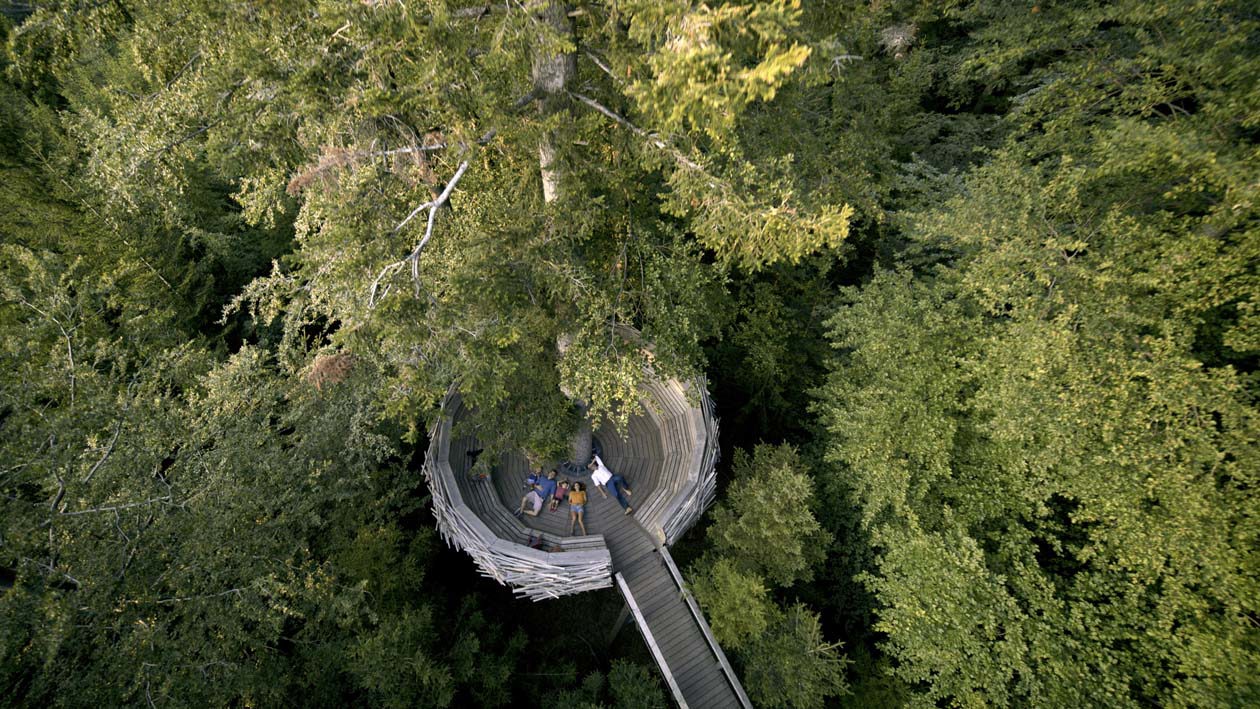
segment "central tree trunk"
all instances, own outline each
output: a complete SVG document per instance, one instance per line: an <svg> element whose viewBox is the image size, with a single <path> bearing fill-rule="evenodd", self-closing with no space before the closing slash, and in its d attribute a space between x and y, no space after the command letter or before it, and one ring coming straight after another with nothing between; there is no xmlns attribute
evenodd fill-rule
<svg viewBox="0 0 1260 709"><path fill-rule="evenodd" d="M540 114L545 118L566 109L569 103L566 91L576 74L576 55L570 52L556 53L539 45L533 58L531 70L534 90L538 98ZM539 147L540 165L544 202L551 203L560 197L561 184L560 175L556 165L557 155L557 137L553 131L547 131L542 137ZM575 45L574 30L563 3L552 1L538 15L540 21L561 37Z"/></svg>
<svg viewBox="0 0 1260 709"><path fill-rule="evenodd" d="M566 91L576 75L576 57L573 52L551 52L540 44L532 60L531 73L534 91L538 99L540 115L545 119L568 109L570 104ZM557 163L558 138L555 131L547 130L542 136L539 146L540 171L544 203L552 203L561 197L561 175ZM563 39L576 46L574 31L565 3L552 1L538 13L539 20ZM592 427L587 415L586 403L574 400L579 409L580 422L571 444L572 461L583 466L590 460L592 451ZM558 348L562 355L564 346L558 342Z"/></svg>
<svg viewBox="0 0 1260 709"><path fill-rule="evenodd" d="M578 402L580 418L579 427L572 440L571 447L572 461L580 465L586 465L592 458L593 444L592 425L587 413L587 408L582 402Z"/></svg>

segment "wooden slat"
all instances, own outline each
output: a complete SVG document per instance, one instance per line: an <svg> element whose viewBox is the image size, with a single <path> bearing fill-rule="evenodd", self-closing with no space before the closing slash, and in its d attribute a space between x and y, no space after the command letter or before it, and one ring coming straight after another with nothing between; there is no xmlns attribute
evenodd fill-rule
<svg viewBox="0 0 1260 709"><path fill-rule="evenodd" d="M663 613L675 604L680 608L684 608L677 596L678 590L670 582L665 585L656 587L653 592L653 597L644 603L645 611L655 622L657 615Z"/></svg>
<svg viewBox="0 0 1260 709"><path fill-rule="evenodd" d="M736 700L734 694L730 692L729 687L724 687L720 673L715 671L710 667L697 666L679 679L680 688L693 706L712 706L703 699L711 695L715 689L724 690L731 701L723 706L731 707Z"/></svg>
<svg viewBox="0 0 1260 709"><path fill-rule="evenodd" d="M697 693L697 706L714 707L734 707L738 706L739 699L728 685L719 678L716 682L701 689L692 691Z"/></svg>
<svg viewBox="0 0 1260 709"><path fill-rule="evenodd" d="M668 608L663 611L658 611L655 617L644 614L654 627L661 629L662 637L675 638L681 642L688 640L693 637L694 633L687 622L688 618L684 613L672 613Z"/></svg>
<svg viewBox="0 0 1260 709"><path fill-rule="evenodd" d="M675 657L671 666L677 677L689 677L700 671L709 670L716 666L715 660L705 652L698 652L693 649L688 652L679 652Z"/></svg>
<svg viewBox="0 0 1260 709"><path fill-rule="evenodd" d="M733 695L722 673L714 662L714 668L711 672L697 673L694 682L690 682L686 694L692 697L696 697L718 693L718 689L724 694ZM699 705L703 703L695 702Z"/></svg>
<svg viewBox="0 0 1260 709"><path fill-rule="evenodd" d="M467 460L460 458L458 477L450 464L453 419L448 416L440 419L432 431L430 448L423 470L433 495L435 516L444 539L472 556L483 574L512 586L517 593L536 600L611 586L611 556L606 548L569 551L551 554L524 546L525 539L502 538L525 529L502 517L501 505L495 505L486 483L469 480L464 472ZM448 397L449 410L458 412L463 407L457 396ZM474 512L465 502L464 492L468 502L485 508L484 513ZM462 456L468 445L462 441L453 447ZM590 547L590 539L579 539L574 544ZM487 525L486 520L490 521L499 531Z"/></svg>

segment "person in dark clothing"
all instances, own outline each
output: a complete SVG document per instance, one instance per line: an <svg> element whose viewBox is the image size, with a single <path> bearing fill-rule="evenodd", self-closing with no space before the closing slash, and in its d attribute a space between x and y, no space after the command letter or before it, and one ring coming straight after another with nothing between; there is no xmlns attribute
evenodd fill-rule
<svg viewBox="0 0 1260 709"><path fill-rule="evenodd" d="M619 474L614 474L609 480L607 486L612 492L613 496L622 507L626 514L632 514L634 510L630 505L628 497L633 494L624 477Z"/></svg>
<svg viewBox="0 0 1260 709"><path fill-rule="evenodd" d="M550 500L555 494L557 487L557 482L556 480L557 474L554 469L547 474L546 477L540 480L537 485L538 490L543 500Z"/></svg>

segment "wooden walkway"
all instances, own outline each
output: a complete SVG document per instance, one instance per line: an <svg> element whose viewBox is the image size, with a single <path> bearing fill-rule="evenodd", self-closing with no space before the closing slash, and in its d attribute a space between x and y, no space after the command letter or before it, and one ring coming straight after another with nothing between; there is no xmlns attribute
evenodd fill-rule
<svg viewBox="0 0 1260 709"><path fill-rule="evenodd" d="M645 553L642 541L649 536L636 525L625 525L626 529L605 533L612 553L618 588L633 612L635 620L679 707L695 709L738 708L751 709L751 705L720 647L714 639L699 607L684 588L682 579L666 548L650 544Z"/></svg>
<svg viewBox="0 0 1260 709"><path fill-rule="evenodd" d="M589 496L585 517L589 534L602 536L611 554L619 589L634 612L635 620L679 705L693 709L751 707L739 684L730 680L734 675L695 603L683 589L683 582L666 548L661 546L637 522L636 515L626 515L610 493L606 499L600 495L587 475L577 479L587 484ZM569 508L566 502L554 512L544 511L537 517L524 516L524 524L530 529L543 532L549 537L568 537ZM525 476L523 464L518 476L499 476L496 486L505 506L515 507L523 494L521 484ZM634 478L627 478L634 493L629 499L632 506L648 495L648 490L635 487Z"/></svg>

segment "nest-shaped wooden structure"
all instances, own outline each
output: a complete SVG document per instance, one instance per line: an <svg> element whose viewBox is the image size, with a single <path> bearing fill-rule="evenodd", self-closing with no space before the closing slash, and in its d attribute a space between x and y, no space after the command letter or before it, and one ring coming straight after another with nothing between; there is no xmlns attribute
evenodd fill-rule
<svg viewBox="0 0 1260 709"><path fill-rule="evenodd" d="M523 494L529 464L520 452L501 455L494 463L492 476L483 479L470 476L472 458L467 454L482 447L473 435L458 435L459 423L468 413L458 392L451 392L444 401L442 416L432 430L424 470L431 490L438 529L447 543L470 554L483 574L513 588L516 594L539 600L612 586L615 568L601 529L615 522L606 515L586 514L587 536L570 536L568 505L535 517L513 515ZM714 500L718 451L717 421L703 378L685 382L647 377L640 390L642 407L622 434L607 425L596 434L608 467L626 477L634 491L635 520L659 542L669 546L691 526ZM589 483L589 475L573 477Z"/></svg>

